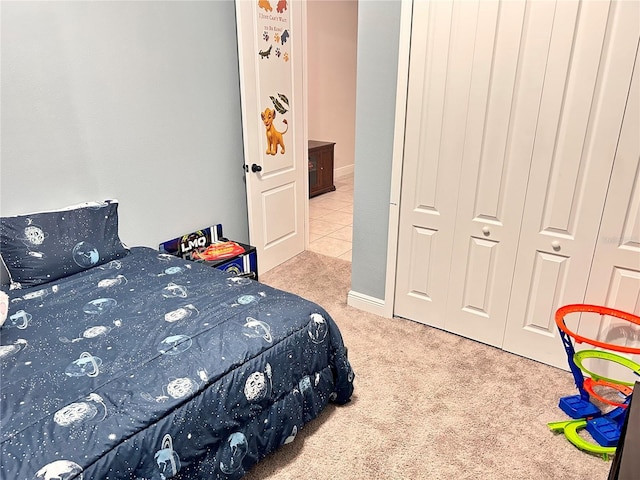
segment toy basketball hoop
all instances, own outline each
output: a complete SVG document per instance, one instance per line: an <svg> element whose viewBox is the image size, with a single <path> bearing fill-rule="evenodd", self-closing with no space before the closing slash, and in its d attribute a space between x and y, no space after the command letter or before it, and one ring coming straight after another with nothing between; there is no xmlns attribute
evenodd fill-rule
<svg viewBox="0 0 640 480"><path fill-rule="evenodd" d="M640 364L610 352L613 351L632 355L640 353L640 348L608 343L581 335L569 329L565 322L565 317L572 313L594 313L618 318L640 326L640 316L607 307L583 304L573 304L561 307L556 312L555 319L568 359L568 363L580 395L562 397L558 405L566 414L579 421L567 422L554 422L548 425L552 430L563 431L571 443L583 450L593 453L602 454L605 459L611 448L617 445L632 390L629 382L612 379L591 372L582 365L584 358L595 358L616 363L632 370L636 375L640 375ZM622 402L616 402L607 399L595 392L595 387L603 387L613 389L626 399ZM584 427L597 442L599 446L581 441L576 431ZM577 343L584 343L610 351L606 352L598 350L586 350L576 353L571 338ZM617 408L605 414L589 400L592 397ZM585 379L583 372L592 376Z"/></svg>
<svg viewBox="0 0 640 480"><path fill-rule="evenodd" d="M583 386L586 391L593 397L606 404L625 409L628 407L628 403L617 402L607 398L597 393L594 387L600 386L601 387L605 387L616 391L627 399L632 393L633 389L624 385L609 382L602 380L594 380L590 378L585 378Z"/></svg>
<svg viewBox="0 0 640 480"><path fill-rule="evenodd" d="M587 343L591 345L609 350L630 354L640 354L640 348L629 347L625 346L607 343L585 337L573 332L566 326L564 317L571 313L595 313L619 318L640 326L640 317L626 312L606 307L600 306L581 304L573 304L564 306L557 310L555 317L556 323L559 329L574 339L578 343Z"/></svg>

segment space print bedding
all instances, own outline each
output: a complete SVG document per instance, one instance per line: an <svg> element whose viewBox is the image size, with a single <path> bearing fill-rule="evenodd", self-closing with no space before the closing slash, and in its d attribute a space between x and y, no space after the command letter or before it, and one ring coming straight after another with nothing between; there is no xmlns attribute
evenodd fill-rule
<svg viewBox="0 0 640 480"><path fill-rule="evenodd" d="M73 247L85 241L74 261L80 268L69 274L23 276L5 248L18 231L26 252L35 252L47 261L53 254L43 245L61 232L43 229L44 219L29 217L8 221L4 216L0 233L2 257L12 279L8 317L0 330L1 478L30 479L239 479L259 460L285 443L293 441L304 424L316 417L329 402L348 403L353 390L353 374L339 330L327 312L314 303L254 281L142 247L127 248L113 238L101 243L91 239L78 240L73 232L65 231L66 249L73 260ZM101 215L107 206L93 206L86 216Z"/></svg>

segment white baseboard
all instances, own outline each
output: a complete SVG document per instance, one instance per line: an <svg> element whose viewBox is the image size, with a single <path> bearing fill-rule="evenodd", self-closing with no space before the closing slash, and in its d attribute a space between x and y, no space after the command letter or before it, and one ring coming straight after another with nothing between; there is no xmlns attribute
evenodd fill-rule
<svg viewBox="0 0 640 480"><path fill-rule="evenodd" d="M334 178L338 178L347 176L355 174L354 173L354 164L346 166L337 168L334 169Z"/></svg>
<svg viewBox="0 0 640 480"><path fill-rule="evenodd" d="M347 299L347 304L352 307L387 318L392 318L387 312L386 305L384 300L373 297L357 292L350 290Z"/></svg>

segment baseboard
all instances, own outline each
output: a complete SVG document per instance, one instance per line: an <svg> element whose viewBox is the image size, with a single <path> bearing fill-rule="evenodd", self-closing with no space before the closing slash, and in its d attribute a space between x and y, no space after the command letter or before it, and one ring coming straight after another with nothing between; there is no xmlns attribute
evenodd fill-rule
<svg viewBox="0 0 640 480"><path fill-rule="evenodd" d="M337 168L334 169L334 178L338 178L353 175L354 173L354 164L346 166Z"/></svg>
<svg viewBox="0 0 640 480"><path fill-rule="evenodd" d="M347 299L347 304L352 307L387 318L391 318L386 311L386 306L384 300L373 297L357 292L350 290Z"/></svg>

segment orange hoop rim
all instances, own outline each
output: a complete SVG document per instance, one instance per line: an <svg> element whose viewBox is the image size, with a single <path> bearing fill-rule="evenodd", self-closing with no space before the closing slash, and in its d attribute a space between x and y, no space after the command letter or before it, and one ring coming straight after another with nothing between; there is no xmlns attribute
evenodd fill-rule
<svg viewBox="0 0 640 480"><path fill-rule="evenodd" d="M632 388L627 386L613 383L602 380L594 380L588 377L584 379L584 388L589 394L602 402L616 407L627 408L628 404L617 402L607 399L595 392L594 387L599 386L610 388L627 397L633 392Z"/></svg>
<svg viewBox="0 0 640 480"><path fill-rule="evenodd" d="M630 354L640 354L640 348L630 347L602 342L582 336L570 330L566 325L564 317L571 313L594 313L611 316L625 320L640 326L640 317L623 311L601 306L582 304L572 304L561 307L556 311L555 320L559 329L574 339L578 343L587 343L594 346L618 352Z"/></svg>

